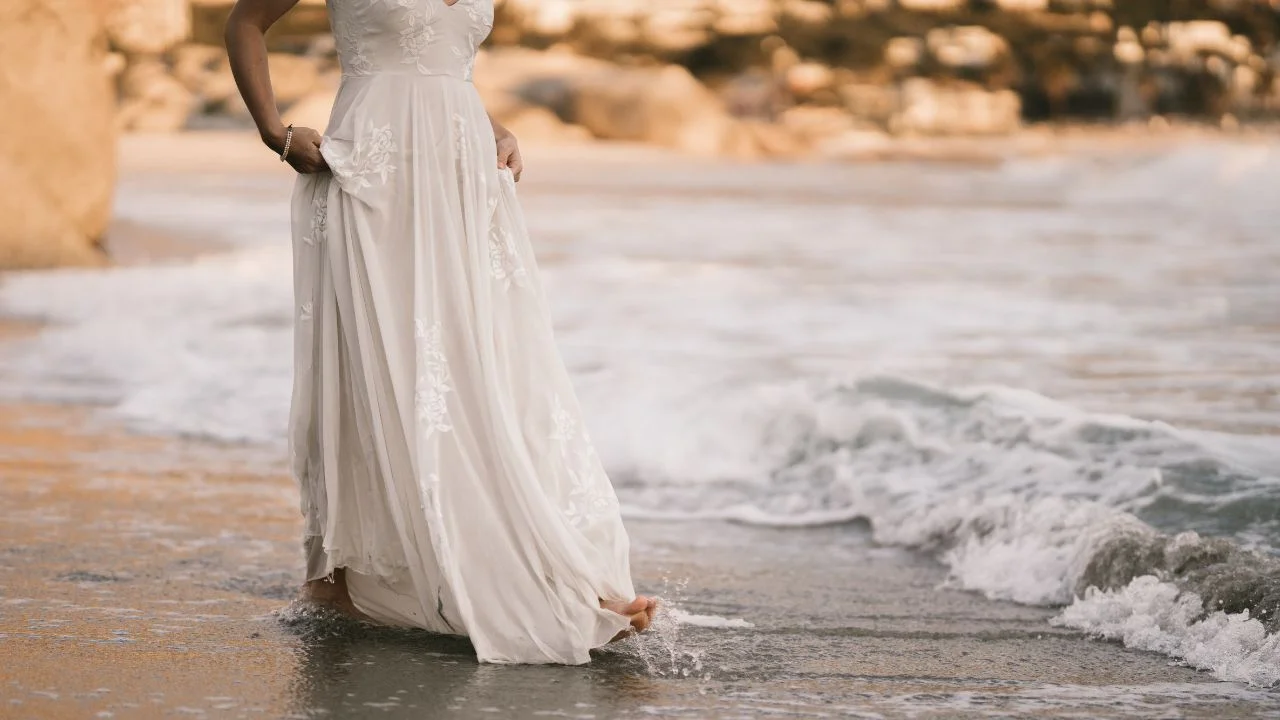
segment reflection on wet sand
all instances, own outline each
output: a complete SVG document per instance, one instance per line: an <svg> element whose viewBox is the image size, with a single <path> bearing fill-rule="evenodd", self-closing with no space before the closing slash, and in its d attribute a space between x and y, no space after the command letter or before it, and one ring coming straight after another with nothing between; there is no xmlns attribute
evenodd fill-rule
<svg viewBox="0 0 1280 720"><path fill-rule="evenodd" d="M251 449L129 436L98 425L80 409L11 404L0 409L0 499L7 520L0 528L0 644L7 660L0 668L0 700L5 718L164 717L484 717L753 717L785 711L795 717L916 714L925 708L1005 713L1072 714L1134 692L1146 699L1132 704L1139 716L1250 717L1260 707L1278 707L1274 698L1170 665L1160 656L1132 652L1045 625L1049 610L989 602L971 594L939 588L945 572L930 560L871 544L863 523L801 531L710 525L634 523L640 587L704 617L748 618L755 627L734 629L681 625L665 614L650 635L609 648L586 667L478 666L466 640L389 628L372 628L289 605L300 574L297 513L292 482Z"/></svg>

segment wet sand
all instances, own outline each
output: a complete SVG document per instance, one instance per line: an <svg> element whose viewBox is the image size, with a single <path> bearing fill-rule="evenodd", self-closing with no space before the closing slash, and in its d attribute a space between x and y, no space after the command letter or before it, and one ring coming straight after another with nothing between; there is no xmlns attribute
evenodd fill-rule
<svg viewBox="0 0 1280 720"><path fill-rule="evenodd" d="M0 588L0 717L50 719L95 717L537 717L881 717L1017 716L1280 717L1280 698L1171 665L1166 658L1084 638L1047 625L1051 611L983 600L974 594L941 588L945 573L936 563L901 550L875 547L862 527L845 525L803 530L773 530L724 524L632 522L639 585L685 613L746 620L752 627L717 628L677 623L668 613L649 636L622 644L585 668L480 666L465 641L405 631L377 630L286 609L299 581L298 519L292 482L260 450L133 436L100 424L85 409L25 405L0 408L0 501L6 509L0 539L4 578Z"/></svg>
<svg viewBox="0 0 1280 720"><path fill-rule="evenodd" d="M1280 717L1280 694L1223 682L1171 663L1166 657L1096 641L1048 625L1055 611L995 602L947 587L940 564L904 550L876 546L860 524L777 530L716 522L672 523L631 520L637 584L683 613L711 617L681 623L668 611L651 634L604 651L587 668L478 666L465 640L359 626L289 606L301 578L298 501L281 453L260 448L138 436L88 407L0 404L0 653L0 718L305 717L585 717L1144 717L1231 718ZM111 241L122 263L176 260L219 249L211 240L119 225ZM238 133L200 139L207 171L286 176L287 170ZM124 146L124 182L163 186L172 167L188 138L131 138ZM599 172L625 159L639 186L658 192L673 182L662 165L636 168L661 153L587 147L536 153L590 157ZM39 333L38 322L0 323L0 343ZM562 169L547 184L591 183L591 177ZM679 193L696 191L696 182L677 183ZM537 196L539 178L526 188Z"/></svg>

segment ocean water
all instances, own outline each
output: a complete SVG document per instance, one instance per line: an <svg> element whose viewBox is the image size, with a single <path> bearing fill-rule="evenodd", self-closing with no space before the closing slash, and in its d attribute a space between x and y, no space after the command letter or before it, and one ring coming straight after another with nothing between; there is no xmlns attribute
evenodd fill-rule
<svg viewBox="0 0 1280 720"><path fill-rule="evenodd" d="M664 159L537 159L521 190L563 346L600 451L629 516L680 520L714 518L781 527L868 521L876 542L919 549L948 566L952 584L999 599L1063 608L1054 622L1173 657L1224 679L1268 687L1280 683L1280 243L1279 144L1201 142L1142 153L1105 147L993 164L733 165ZM292 310L286 176L144 174L126 176L117 200L117 217L184 237L218 238L228 249L191 260L110 269L9 275L0 284L0 312L50 323L38 337L0 347L0 392L12 397L93 403L140 431L277 447L282 441L288 412Z"/></svg>

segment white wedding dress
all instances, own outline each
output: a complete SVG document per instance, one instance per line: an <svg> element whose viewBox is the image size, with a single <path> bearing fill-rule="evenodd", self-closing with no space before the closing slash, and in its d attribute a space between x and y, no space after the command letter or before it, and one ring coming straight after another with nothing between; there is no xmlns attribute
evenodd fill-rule
<svg viewBox="0 0 1280 720"><path fill-rule="evenodd" d="M557 346L510 171L497 169L494 134L471 78L475 52L493 24L491 0L328 0L344 77L320 148L332 172L299 176L292 203L296 313L295 368L290 443L306 524L309 581L344 566L356 607L380 622L469 636L482 662L585 664L590 652L629 626L627 618L600 608L600 600L632 600L628 542L613 489L593 450Z"/></svg>

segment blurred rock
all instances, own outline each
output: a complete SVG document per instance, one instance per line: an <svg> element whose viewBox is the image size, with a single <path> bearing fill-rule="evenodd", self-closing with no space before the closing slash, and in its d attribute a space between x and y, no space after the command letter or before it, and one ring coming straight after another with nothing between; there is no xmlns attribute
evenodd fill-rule
<svg viewBox="0 0 1280 720"><path fill-rule="evenodd" d="M1238 48L1227 25L1221 22L1203 20L1199 21L1179 22L1169 23L1165 30L1165 40L1171 51L1180 57L1185 58L1201 54L1218 54L1234 58L1242 53L1241 61L1249 55L1247 48Z"/></svg>
<svg viewBox="0 0 1280 720"><path fill-rule="evenodd" d="M1145 58L1145 51L1138 39L1136 33L1130 28L1124 27L1119 29L1117 36L1117 41L1113 49L1113 55L1118 62L1128 65L1135 65L1141 63Z"/></svg>
<svg viewBox="0 0 1280 720"><path fill-rule="evenodd" d="M661 68L631 68L617 67L577 79L573 88L569 120L584 127L597 138L651 143L695 154L713 155L722 153L735 121L728 115L719 99L682 67L669 66Z"/></svg>
<svg viewBox="0 0 1280 720"><path fill-rule="evenodd" d="M996 0L996 4L1000 9L1012 12L1041 12L1049 10L1050 0Z"/></svg>
<svg viewBox="0 0 1280 720"><path fill-rule="evenodd" d="M564 123L556 114L545 108L534 106L526 106L507 114L506 118L499 120L507 129L514 133L521 142L552 144L589 142L593 139L590 131L583 127Z"/></svg>
<svg viewBox="0 0 1280 720"><path fill-rule="evenodd" d="M650 143L697 154L723 154L740 145L739 121L730 116L722 100L681 66L629 67L583 57L565 49L541 53L516 48L483 53L477 61L477 87L487 107L504 123L527 106L544 107L568 125L578 125L599 139Z"/></svg>
<svg viewBox="0 0 1280 720"><path fill-rule="evenodd" d="M125 56L121 53L117 52L110 52L105 55L103 66L105 74L114 81L123 71L127 63Z"/></svg>
<svg viewBox="0 0 1280 720"><path fill-rule="evenodd" d="M654 7L640 22L643 29L640 35L641 41L661 53L687 51L709 42L711 30L708 22L709 17L695 7L677 6L668 8Z"/></svg>
<svg viewBox="0 0 1280 720"><path fill-rule="evenodd" d="M820 25L830 22L833 16L833 9L831 4L814 0L785 0L782 4L782 16L789 21L803 24Z"/></svg>
<svg viewBox="0 0 1280 720"><path fill-rule="evenodd" d="M990 67L1008 51L1008 43L1000 36L981 26L963 26L929 30L924 43L932 57L943 66L951 68L969 68L978 69Z"/></svg>
<svg viewBox="0 0 1280 720"><path fill-rule="evenodd" d="M157 132L172 132L183 128L197 105L196 96L169 72L167 65L157 57L143 57L132 60L122 73L119 83L121 97L118 118L119 127L126 131Z"/></svg>
<svg viewBox="0 0 1280 720"><path fill-rule="evenodd" d="M6 49L7 59L0 67L0 184L5 190L0 197L0 268L29 268L104 263L100 242L108 222L115 175L114 105L108 74L108 59L100 4L89 0L5 0L0 3L0 46Z"/></svg>
<svg viewBox="0 0 1280 720"><path fill-rule="evenodd" d="M886 128L898 111L901 103L900 92L897 86L880 83L851 83L840 88L839 93L849 114L855 117L875 124Z"/></svg>
<svg viewBox="0 0 1280 720"><path fill-rule="evenodd" d="M774 119L788 103L784 89L771 72L761 68L752 68L732 78L720 88L720 94L724 101L728 110L733 116L741 118Z"/></svg>
<svg viewBox="0 0 1280 720"><path fill-rule="evenodd" d="M769 0L719 0L716 9L719 13L712 27L718 33L730 36L755 35L764 35L777 31L777 22L774 8Z"/></svg>
<svg viewBox="0 0 1280 720"><path fill-rule="evenodd" d="M856 124L855 119L843 109L828 107L798 106L789 109L782 114L781 123L797 137L810 142L823 138L833 136L854 128Z"/></svg>
<svg viewBox="0 0 1280 720"><path fill-rule="evenodd" d="M319 62L314 58L281 53L270 53L268 57L269 70L273 93L278 104L285 105L298 101L316 91L320 78Z"/></svg>
<svg viewBox="0 0 1280 720"><path fill-rule="evenodd" d="M899 70L916 68L921 65L926 53L924 41L920 38L906 37L897 37L890 40L884 50L884 60L889 66Z"/></svg>
<svg viewBox="0 0 1280 720"><path fill-rule="evenodd" d="M804 141L786 127L778 123L753 121L747 121L740 124L750 139L754 154L764 157L792 157L800 155L808 150Z"/></svg>
<svg viewBox="0 0 1280 720"><path fill-rule="evenodd" d="M900 134L944 135L986 135L1011 133L1019 127L1021 115L1020 103L1017 95L1010 90L988 91L970 84L943 85L923 78L913 78L903 84L901 98L901 110L890 122L891 131Z"/></svg>
<svg viewBox="0 0 1280 720"><path fill-rule="evenodd" d="M905 9L912 11L925 12L938 12L957 11L965 5L967 5L967 0L898 0L899 4Z"/></svg>
<svg viewBox="0 0 1280 720"><path fill-rule="evenodd" d="M811 144L816 126L802 113L763 142L758 122L745 129L744 121L777 121L791 105L825 107L829 120L847 115L849 121L895 132L934 134L1014 132L1021 123L1070 117L1143 121L1155 113L1220 119L1229 112L1242 123L1280 112L1280 22L1272 5L1250 0L1195 2L1171 16L1160 2L1100 0L495 0L495 26L487 47L504 55L518 45L545 50L546 62L533 52L522 56L527 68L499 67L496 83L482 67L475 76L483 96L513 118L525 112L532 133L561 132L538 107L547 109L571 129L580 113L592 135L732 153L767 154L788 143ZM324 30L323 0L304 0L268 35L273 81L280 104L315 105L333 61L333 42ZM169 51L174 75L207 111L235 118L245 115L226 66L186 44ZM232 0L193 0L192 42L215 43ZM124 54L171 45L177 31L156 31L157 43ZM135 8L184 0L123 0ZM658 69L673 65L687 68L690 73Z"/></svg>
<svg viewBox="0 0 1280 720"><path fill-rule="evenodd" d="M834 73L831 68L822 64L813 62L801 62L789 68L785 76L787 89L797 98L801 100L811 98L819 92L831 88L834 82Z"/></svg>
<svg viewBox="0 0 1280 720"><path fill-rule="evenodd" d="M569 32L573 27L576 17L572 4L566 0L540 0L534 3L527 3L525 9L528 26L528 30L538 35L560 35Z"/></svg>
<svg viewBox="0 0 1280 720"><path fill-rule="evenodd" d="M223 66L229 72L225 57L225 51L214 46L195 44L184 44L175 48L172 53L172 75L193 93L207 99L209 95L208 89L212 79Z"/></svg>
<svg viewBox="0 0 1280 720"><path fill-rule="evenodd" d="M186 39L190 31L192 19L188 0L118 0L115 10L108 15L107 28L109 38L113 46L129 55L154 55L163 53Z"/></svg>
<svg viewBox="0 0 1280 720"><path fill-rule="evenodd" d="M792 48L783 43L779 43L772 51L769 56L770 66L774 74L784 77L794 67L800 64L801 60L799 54Z"/></svg>
<svg viewBox="0 0 1280 720"><path fill-rule="evenodd" d="M815 149L815 154L825 159L854 160L871 160L878 159L889 153L895 142L891 136L882 131L859 129L852 129L822 140Z"/></svg>
<svg viewBox="0 0 1280 720"><path fill-rule="evenodd" d="M315 91L294 103L282 117L282 121L287 125L303 126L313 128L323 133L327 127L332 109L336 96L336 89Z"/></svg>

